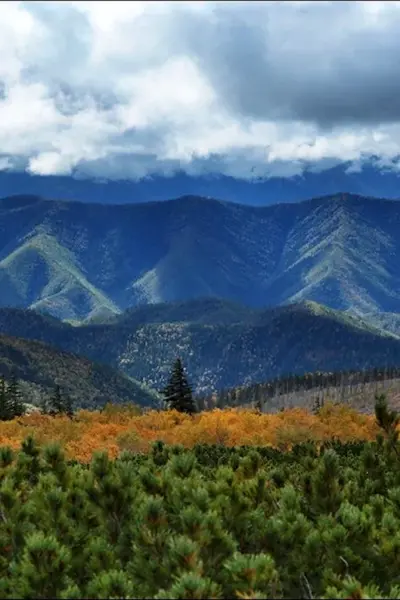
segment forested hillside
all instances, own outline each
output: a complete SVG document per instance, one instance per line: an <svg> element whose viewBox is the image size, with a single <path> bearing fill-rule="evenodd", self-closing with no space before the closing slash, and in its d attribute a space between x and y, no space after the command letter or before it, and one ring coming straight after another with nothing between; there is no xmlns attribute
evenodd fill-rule
<svg viewBox="0 0 400 600"><path fill-rule="evenodd" d="M0 309L0 330L7 334L42 341L55 347L111 366L158 391L165 385L171 365L178 356L183 360L196 393L201 395L222 389L266 382L276 377L320 371L325 372L391 367L400 364L400 339L394 334L387 333L356 317L310 302L268 309L256 310L217 299L200 299L185 303L170 303L138 307L103 323L72 326L31 310L11 309Z"/></svg>
<svg viewBox="0 0 400 600"><path fill-rule="evenodd" d="M68 395L77 407L98 408L111 401L115 403L134 402L144 405L153 405L156 393L133 379L109 366L93 362L86 358L62 351L44 343L0 334L0 376L4 376L8 382L14 376L18 381L23 400L28 404L39 405L43 399L53 392L56 385L60 386Z"/></svg>
<svg viewBox="0 0 400 600"><path fill-rule="evenodd" d="M48 200L33 196L17 196L0 199L0 267L1 305L36 309L64 319L77 321L102 318L141 304L188 300L209 296L218 297L256 307L311 300L341 310L350 310L357 314L397 311L400 299L399 240L400 202L345 194L335 194L294 204L279 204L262 207L247 206L194 196L187 196L169 201L140 204L110 205Z"/></svg>

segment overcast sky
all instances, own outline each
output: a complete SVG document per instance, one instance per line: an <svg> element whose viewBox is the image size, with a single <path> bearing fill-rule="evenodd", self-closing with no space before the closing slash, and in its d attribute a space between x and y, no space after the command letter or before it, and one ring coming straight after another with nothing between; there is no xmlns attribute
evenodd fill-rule
<svg viewBox="0 0 400 600"><path fill-rule="evenodd" d="M0 2L0 169L16 167L38 174L68 174L76 171L92 176L135 179L154 174L170 174L181 168L190 174L221 173L242 177L299 174L307 163L319 171L343 160L353 161L353 170L371 155L378 156L381 165L397 167L400 148L400 2L117 2L77 2Z"/></svg>

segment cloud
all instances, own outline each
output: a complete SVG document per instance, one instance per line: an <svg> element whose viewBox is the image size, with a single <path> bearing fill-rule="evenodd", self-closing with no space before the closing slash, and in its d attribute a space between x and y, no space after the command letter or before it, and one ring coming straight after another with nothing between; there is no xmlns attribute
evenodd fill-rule
<svg viewBox="0 0 400 600"><path fill-rule="evenodd" d="M0 114L1 169L21 167L38 174L69 174L114 178L140 178L157 174L171 175L179 169L191 174L226 174L242 178L295 175L307 168L320 171L341 161L350 161L356 171L372 155L383 168L398 169L400 152L400 73L399 2L118 2L79 2L1 2L0 9Z"/></svg>

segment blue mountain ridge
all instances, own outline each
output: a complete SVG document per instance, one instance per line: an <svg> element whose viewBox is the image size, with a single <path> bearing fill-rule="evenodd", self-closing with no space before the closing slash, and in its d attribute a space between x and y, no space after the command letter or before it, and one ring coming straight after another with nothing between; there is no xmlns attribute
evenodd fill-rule
<svg viewBox="0 0 400 600"><path fill-rule="evenodd" d="M276 177L260 180L247 180L221 175L190 176L182 171L168 177L154 175L138 181L128 180L108 180L85 178L77 172L74 176L46 176L32 175L27 172L7 171L0 171L0 197L31 194L49 198L69 200L77 200L89 203L121 204L165 200L185 195L212 197L243 204L263 206L281 202L295 202L318 196L335 194L340 190L359 195L374 196L395 199L400 198L400 178L398 172L379 169L374 162L364 164L359 172L349 172L350 163L343 163L331 168L318 172L306 169L303 175L288 178Z"/></svg>
<svg viewBox="0 0 400 600"><path fill-rule="evenodd" d="M0 199L0 305L35 309L63 319L80 321L115 314L137 305L191 300L203 297L217 297L255 307L265 307L309 300L337 309L359 314L400 312L400 202L348 194L337 194L297 203L283 203L265 207L254 207L190 196L168 201L125 205L111 205L45 200L31 195Z"/></svg>

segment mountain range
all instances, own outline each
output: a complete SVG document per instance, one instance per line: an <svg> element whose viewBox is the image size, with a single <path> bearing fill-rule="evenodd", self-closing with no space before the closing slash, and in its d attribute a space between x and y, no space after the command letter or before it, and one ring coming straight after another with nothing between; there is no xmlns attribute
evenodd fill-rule
<svg viewBox="0 0 400 600"><path fill-rule="evenodd" d="M0 200L0 305L36 309L64 320L81 321L104 318L135 306L157 303L186 301L206 297L216 297L254 307L270 307L309 300L340 310L362 315L398 312L400 299L400 202L345 194L338 194L293 204L278 204L266 207L254 207L197 197L185 197L169 201L117 206L48 200L33 196L17 196Z"/></svg>
<svg viewBox="0 0 400 600"><path fill-rule="evenodd" d="M0 330L6 334L44 342L54 347L110 366L155 390L160 390L167 381L173 361L179 355L183 360L196 393L208 393L213 390L265 381L281 375L317 371L357 370L379 366L395 366L400 364L400 337L375 327L361 318L308 302L269 309L252 309L223 300L207 298L187 302L150 305L131 309L120 315L107 318L105 323L72 325L30 310L0 308Z"/></svg>
<svg viewBox="0 0 400 600"><path fill-rule="evenodd" d="M79 400L78 376L68 380L68 373L79 373L91 382L80 403L85 406L104 403L109 392L117 402L129 399L149 405L168 378L171 365L178 355L184 360L196 393L259 382L290 373L371 368L400 364L400 201L372 198L342 193L301 202L257 207L193 196L167 201L120 205L111 205L51 200L31 195L9 197L0 199L0 333L5 337L0 347L0 372L11 373L10 355L14 355L20 378L31 386L47 387L59 381ZM107 376L114 383L107 389Z"/></svg>

